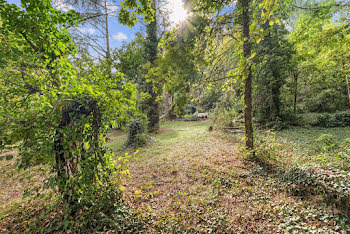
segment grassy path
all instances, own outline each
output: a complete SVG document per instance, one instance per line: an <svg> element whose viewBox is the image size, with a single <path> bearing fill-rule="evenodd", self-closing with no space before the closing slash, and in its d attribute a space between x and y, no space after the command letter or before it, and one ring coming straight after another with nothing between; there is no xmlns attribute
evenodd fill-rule
<svg viewBox="0 0 350 234"><path fill-rule="evenodd" d="M335 209L323 205L317 197L295 197L290 194L287 186L255 164L246 162L238 158L238 153L239 144L234 141L235 137L207 131L211 122L177 122L167 123L162 126L162 132L155 136L158 139L156 143L140 151L140 157L132 162L129 168L132 176L129 180L125 181L126 193L126 198L129 204L147 223L147 229L151 231L176 232L227 232L250 233L305 232L316 231L325 233L342 232L346 233L345 226L347 219ZM116 137L117 141L111 141L110 145L115 151L126 140L122 137Z"/></svg>
<svg viewBox="0 0 350 234"><path fill-rule="evenodd" d="M135 226L143 224L146 231L153 233L310 233L350 233L349 218L339 210L324 203L324 196L305 194L296 197L289 186L280 180L281 176L267 171L256 164L240 159L239 149L242 135L229 135L218 132L208 132L211 121L195 122L184 122L176 121L163 124L161 133L152 136L158 141L139 151L139 156L131 160L129 167L131 178L124 181L125 191L125 198L130 209L140 217L140 223L129 223ZM27 230L35 230L39 227L44 228L47 224L54 225L57 220L51 220L54 214L60 212L60 208L55 207L48 201L34 200L30 203L21 196L25 188L38 184L42 181L39 168L32 168L26 171L16 171L14 161L0 161L0 171L2 175L0 179L0 232L23 232ZM126 139L126 134L115 133L110 136L108 145L118 155ZM289 139L280 132L281 139ZM284 151L280 151L281 157L285 156Z"/></svg>

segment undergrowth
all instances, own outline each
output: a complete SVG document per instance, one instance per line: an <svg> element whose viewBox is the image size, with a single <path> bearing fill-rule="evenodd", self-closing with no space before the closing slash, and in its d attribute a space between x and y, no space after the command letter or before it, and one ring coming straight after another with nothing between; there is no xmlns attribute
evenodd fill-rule
<svg viewBox="0 0 350 234"><path fill-rule="evenodd" d="M323 134L315 140L314 145L318 147L316 151L318 153L299 161L299 156L292 153L288 154L280 139L276 139L275 134L270 130L265 133L257 135L256 146L256 156L255 160L276 175L280 180L288 185L288 189L293 195L302 196L314 195L322 197L325 202L332 204L341 209L350 216L350 173L349 169L350 163L350 143L350 139L346 139L340 143L336 141L332 134Z"/></svg>

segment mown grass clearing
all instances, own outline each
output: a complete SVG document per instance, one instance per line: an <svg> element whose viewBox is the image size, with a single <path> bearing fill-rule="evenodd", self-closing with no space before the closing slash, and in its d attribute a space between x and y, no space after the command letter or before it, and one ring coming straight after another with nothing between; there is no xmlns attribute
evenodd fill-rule
<svg viewBox="0 0 350 234"><path fill-rule="evenodd" d="M212 124L210 120L198 122L185 122L179 121L164 123L160 133L152 136L158 140L141 150L131 159L129 167L130 177L122 183L125 188L124 198L129 209L139 217L139 222L127 224L127 226L138 225L134 230L142 230L152 232L182 232L205 233L209 232L226 233L233 232L244 233L309 232L313 231L325 233L340 232L346 233L349 228L349 218L340 210L331 205L327 205L322 196L315 194L295 194L291 189L290 184L283 182L278 174L272 172L254 163L241 159L239 150L243 136L239 134L230 135L219 132L209 132L208 128ZM35 183L32 178L38 178L39 171L16 171L13 160L1 162L2 181L1 194L9 194L1 197L2 206L0 212L0 231L5 232L17 231L21 232L39 225L44 230L43 225L53 227L59 224L62 213L61 208L53 206L50 200L46 201L38 198L31 201L22 198L24 188ZM127 136L120 132L112 132L107 145L118 155L122 154L122 148ZM290 145L288 137L304 134L291 128L289 133L283 131L276 134L287 143L283 147ZM278 151L281 158L286 152L286 159L294 157L292 151ZM18 179L18 186L11 186L11 180Z"/></svg>
<svg viewBox="0 0 350 234"><path fill-rule="evenodd" d="M152 231L185 232L224 232L230 230L243 233L252 232L274 232L286 230L293 230L298 232L316 230L326 232L346 230L345 223L347 219L337 210L323 204L317 196L304 198L291 195L287 186L274 176L255 164L246 162L238 158L239 139L241 135L226 135L219 132L208 132L210 121L203 122L174 122L163 124L161 133L155 136L158 142L140 151L137 160L132 161L130 167L131 178L125 182L126 191L125 195L129 204L144 220L148 220L147 229ZM119 148L113 147L114 152ZM113 146L118 143L109 143Z"/></svg>

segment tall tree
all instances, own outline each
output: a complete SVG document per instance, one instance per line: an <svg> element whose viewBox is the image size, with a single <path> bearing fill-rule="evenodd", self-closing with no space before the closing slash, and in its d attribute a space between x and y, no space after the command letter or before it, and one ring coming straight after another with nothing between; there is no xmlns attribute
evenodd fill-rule
<svg viewBox="0 0 350 234"><path fill-rule="evenodd" d="M254 137L252 119L252 80L253 76L250 62L249 62L243 66L246 68L242 71L244 83L244 106L245 104L244 112L245 136L246 146L248 150L253 150L254 146ZM250 26L250 8L251 0L239 0L237 8L241 11L242 36L243 46L243 59L247 62L251 55L251 49Z"/></svg>
<svg viewBox="0 0 350 234"><path fill-rule="evenodd" d="M272 17L271 20L266 21L262 26L265 30L266 34L259 44L256 45L256 50L257 54L255 59L256 67L255 65L254 83L257 87L254 90L254 113L257 121L261 123L265 123L283 119L281 111L281 92L287 76L291 75L292 68L291 58L293 54L292 45L285 38L287 34L287 31L282 23L273 23L276 17Z"/></svg>
<svg viewBox="0 0 350 234"><path fill-rule="evenodd" d="M117 21L117 5L113 1L101 0L65 0L69 6L74 7L75 11L79 12L82 18L79 26L75 26L69 31L77 45L79 50L90 54L96 54L100 58L104 60L110 60L111 51L110 44L110 32L109 23L114 17Z"/></svg>
<svg viewBox="0 0 350 234"><path fill-rule="evenodd" d="M67 29L80 21L79 14L73 10L65 13L53 8L51 0L21 0L21 7L0 0L0 52L6 59L0 58L0 91L4 94L0 98L0 151L7 145L19 143L19 154L23 168L42 163L52 168L47 182L54 191L58 190L59 194L63 196L66 205L66 211L74 213L82 203L88 207L96 201L98 195L98 191L111 182L110 175L116 171L112 155L104 145L104 137L111 121L120 120L128 118L129 111L135 111L135 86L122 81L122 74L119 73L109 77L99 72L92 63L88 70L84 65L84 72L71 65L70 59L76 52L76 47L71 39ZM137 8L133 2L126 1L126 7ZM133 20L129 18L124 18L129 24L134 24ZM142 7L142 12L147 10L147 5Z"/></svg>
<svg viewBox="0 0 350 234"><path fill-rule="evenodd" d="M240 60L238 68L233 72L231 72L232 77L241 77L244 83L244 98L245 140L246 147L249 151L253 151L254 147L254 139L252 115L253 115L252 104L252 82L253 78L252 67L253 59L256 53L252 53L252 43L261 39L264 35L264 30L258 27L258 22L265 23L272 15L276 9L277 1L267 0L258 2L251 0L238 0L235 7L230 9L232 9L234 14L229 14L229 6L231 6L235 3L234 1L224 0L218 1L200 0L195 2L199 2L195 8L196 12L200 12L204 15L216 15L207 21L213 29L219 28L230 27L230 21L234 20L235 24L233 26L234 32L230 34L238 43L239 45L235 54ZM218 15L225 7L224 15ZM202 32L210 32L213 30L207 29Z"/></svg>
<svg viewBox="0 0 350 234"><path fill-rule="evenodd" d="M157 100L157 94L154 89L154 86L152 82L153 78L149 77L147 86L147 90L150 96L147 101L148 107L147 115L149 123L148 126L148 132L157 132L159 129L159 104ZM158 52L158 38L157 27L158 29L157 20L157 14L154 14L153 21L147 24L147 33L145 45L146 49L146 53L149 64L150 62L150 67L154 67L157 58ZM155 12L156 10L156 0L152 0L152 7Z"/></svg>

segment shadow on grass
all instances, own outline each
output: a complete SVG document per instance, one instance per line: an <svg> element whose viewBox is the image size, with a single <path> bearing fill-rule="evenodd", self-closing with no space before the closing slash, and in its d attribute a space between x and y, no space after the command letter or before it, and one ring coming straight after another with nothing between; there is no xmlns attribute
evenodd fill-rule
<svg viewBox="0 0 350 234"><path fill-rule="evenodd" d="M310 167L301 167L297 165L290 167L284 167L276 165L275 164L257 159L250 161L246 161L247 164L258 164L262 170L256 170L251 173L267 178L271 178L286 185L287 191L290 195L299 197L303 199L311 202L315 201L321 205L329 205L338 209L342 212L338 212L349 219L350 215L350 198L349 194L343 194L333 189L333 186L327 186L327 183L331 183L332 175L328 175L329 172L325 170L323 171L317 172L316 168Z"/></svg>

